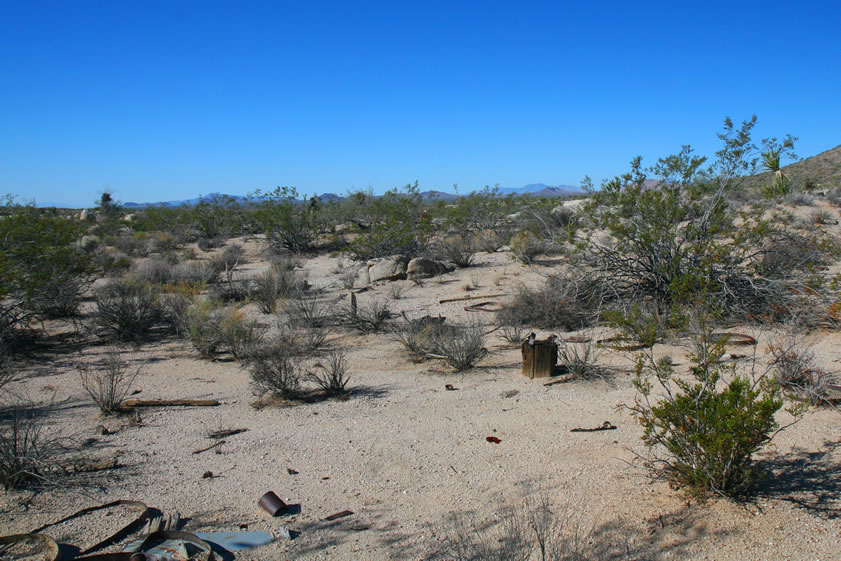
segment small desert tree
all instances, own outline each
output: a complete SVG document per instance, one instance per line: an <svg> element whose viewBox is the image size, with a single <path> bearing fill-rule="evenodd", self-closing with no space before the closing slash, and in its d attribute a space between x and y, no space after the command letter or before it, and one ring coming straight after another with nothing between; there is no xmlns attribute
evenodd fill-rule
<svg viewBox="0 0 841 561"><path fill-rule="evenodd" d="M771 279L762 275L759 266L768 250L766 242L778 236L782 228L763 214L766 209L759 206L740 212L732 210L728 202L729 195L739 188L742 176L755 170L758 158L750 134L756 121L755 117L736 128L729 118L725 120L724 131L718 135L724 144L712 165L704 169L706 158L696 156L688 145L677 154L662 158L652 167L643 169L640 157L632 161L630 171L605 183L601 191L595 194L589 212L593 226L588 235L578 237L578 256L594 273L611 287L620 303L651 302L656 318L668 317L678 307L694 305L702 298L710 298L721 303L725 311L733 315L758 317L768 312L784 313L789 286L781 278ZM805 259L796 269L801 271L809 267L811 261ZM791 146L794 140L787 136L785 146ZM607 233L606 238L594 232Z"/></svg>
<svg viewBox="0 0 841 561"><path fill-rule="evenodd" d="M255 217L264 229L271 248L276 252L287 250L300 254L311 250L319 233L319 216L320 204L315 197L308 203L297 201L297 189L283 186L267 194L256 193L262 200L255 212Z"/></svg>
<svg viewBox="0 0 841 561"><path fill-rule="evenodd" d="M349 252L355 259L362 260L399 254L409 257L417 256L426 250L434 228L428 210L424 206L417 182L406 185L402 190L392 189L379 198L359 198L367 201L367 205L359 208L364 211L364 219L354 221L358 228L358 236L350 243Z"/></svg>

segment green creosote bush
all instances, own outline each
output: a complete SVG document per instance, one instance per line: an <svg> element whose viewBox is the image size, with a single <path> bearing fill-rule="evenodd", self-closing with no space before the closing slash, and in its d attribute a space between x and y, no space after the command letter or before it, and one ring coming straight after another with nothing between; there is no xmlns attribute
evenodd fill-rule
<svg viewBox="0 0 841 561"><path fill-rule="evenodd" d="M671 361L664 359L656 360L651 352L641 354L638 358L634 384L640 395L631 410L644 429L643 440L650 448L652 456L647 464L653 476L665 478L694 496L703 497L713 494L736 498L748 495L760 480L763 473L753 464L753 454L773 438L779 428L774 415L783 406L779 385L773 377L761 376L755 380L735 372L735 367L722 364L725 341L711 342L709 331L703 330L696 342L696 350L690 354L692 380L683 379L675 374ZM652 403L655 383L663 397ZM803 408L794 408L792 412L799 415Z"/></svg>
<svg viewBox="0 0 841 561"><path fill-rule="evenodd" d="M395 255L400 255L410 258L423 254L428 248L434 229L429 210L424 206L417 182L405 186L402 190L393 189L387 192L381 197L373 198L364 194L354 195L367 208L364 217L356 220L357 235L350 243L347 250L354 259L362 261Z"/></svg>
<svg viewBox="0 0 841 561"><path fill-rule="evenodd" d="M309 203L296 200L298 195L296 188L284 187L278 187L272 192L264 194L258 192L254 195L263 198L255 211L255 218L262 226L266 234L270 249L273 253L278 254L285 250L298 254L306 253L314 248L320 231L320 215L321 205L318 199L313 198Z"/></svg>

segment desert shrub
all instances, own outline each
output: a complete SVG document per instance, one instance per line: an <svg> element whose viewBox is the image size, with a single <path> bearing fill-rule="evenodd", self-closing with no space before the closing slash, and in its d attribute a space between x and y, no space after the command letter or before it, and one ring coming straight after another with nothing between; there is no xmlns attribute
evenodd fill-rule
<svg viewBox="0 0 841 561"><path fill-rule="evenodd" d="M65 449L64 440L54 429L47 424L47 416L52 408L51 404L38 404L19 398L13 398L12 401L0 404L0 482L6 490L22 488L34 483L45 483L50 472L57 465Z"/></svg>
<svg viewBox="0 0 841 561"><path fill-rule="evenodd" d="M794 236L785 234L783 224L766 216L763 204L736 211L727 203L730 196L742 187L743 178L755 170L757 149L751 142L750 133L756 121L755 117L737 129L729 118L719 136L724 144L712 165L703 170L706 158L696 157L688 145L677 154L662 158L652 167L643 169L640 158L633 159L630 172L607 182L593 197L587 213L592 227L585 236L577 235L577 254L581 266L590 268L624 305L633 302L651 302L658 317L669 318L674 306L692 306L703 300L718 302L725 315L737 320L771 316L778 317L788 306L785 297L788 288L802 286L803 280L799 273L810 266L804 259L794 273L771 279L761 267L764 255L775 251L774 242ZM779 160L790 153L794 139L788 137L780 144L774 139L763 141L764 148L759 154L765 167L779 178ZM648 178L648 173L657 178L655 186Z"/></svg>
<svg viewBox="0 0 841 561"><path fill-rule="evenodd" d="M223 251L215 255L211 258L211 263L215 271L221 273L225 271L234 270L239 264L243 262L244 254L244 250L242 246L238 244L231 244L224 247Z"/></svg>
<svg viewBox="0 0 841 561"><path fill-rule="evenodd" d="M560 341L558 345L558 362L565 369L567 373L576 378L588 380L596 378L606 379L609 372L598 364L602 349L588 340L584 342L572 342Z"/></svg>
<svg viewBox="0 0 841 561"><path fill-rule="evenodd" d="M169 232L157 232L153 239L153 248L155 252L162 254L171 253L178 249L180 243L178 239Z"/></svg>
<svg viewBox="0 0 841 561"><path fill-rule="evenodd" d="M221 313L219 309L219 303L211 300L206 300L188 307L186 314L186 331L191 343L202 358L213 358L223 344L221 332Z"/></svg>
<svg viewBox="0 0 841 561"><path fill-rule="evenodd" d="M597 280L584 275L575 276L564 275L549 278L540 286L536 288L519 287L510 301L504 304L502 308L497 314L498 323L512 326L516 325L531 326L549 330L562 329L569 331L592 326L598 318L605 301L609 300L610 294L609 287L603 285Z"/></svg>
<svg viewBox="0 0 841 561"><path fill-rule="evenodd" d="M808 402L813 405L828 404L831 393L831 386L837 383L835 377L817 366L814 353L808 346L804 346L799 339L791 335L779 339L769 344L768 349L771 360L771 368L778 382L783 389Z"/></svg>
<svg viewBox="0 0 841 561"><path fill-rule="evenodd" d="M264 331L257 325L256 321L248 319L242 310L236 307L231 307L222 311L218 324L219 328L219 340L226 350L239 360L247 359L254 352L264 335Z"/></svg>
<svg viewBox="0 0 841 561"><path fill-rule="evenodd" d="M832 212L824 208L814 209L810 215L810 219L813 225L823 225L832 224L836 223L836 219Z"/></svg>
<svg viewBox="0 0 841 561"><path fill-rule="evenodd" d="M236 358L240 360L247 360L259 345L264 335L264 330L258 326L257 322L248 319L243 311L237 307L222 307L218 301L207 300L188 308L186 316L187 333L193 346L203 358L212 358L218 353L229 352Z"/></svg>
<svg viewBox="0 0 841 561"><path fill-rule="evenodd" d="M312 328L324 328L334 323L336 318L337 314L333 312L333 304L325 301L314 295L309 295L301 293L296 293L287 298L285 305L286 310L292 324L297 327Z"/></svg>
<svg viewBox="0 0 841 561"><path fill-rule="evenodd" d="M546 253L549 249L549 242L528 230L522 230L511 238L510 245L513 257L518 261L524 264L529 264L533 263L537 256Z"/></svg>
<svg viewBox="0 0 841 561"><path fill-rule="evenodd" d="M464 326L458 326L442 325L440 329L433 330L430 334L428 353L442 358L458 372L469 370L481 359L486 355L487 351L484 347L484 328L482 324L472 323Z"/></svg>
<svg viewBox="0 0 841 561"><path fill-rule="evenodd" d="M432 220L424 207L417 182L406 186L401 190L390 190L380 197L374 198L360 197L366 201L365 216L354 220L357 229L357 235L350 243L348 250L354 259L362 261L395 255L410 257L418 256L427 250L433 230Z"/></svg>
<svg viewBox="0 0 841 561"><path fill-rule="evenodd" d="M492 230L481 230L477 236L477 248L482 251L492 254L508 243L510 237L510 233L506 231Z"/></svg>
<svg viewBox="0 0 841 561"><path fill-rule="evenodd" d="M132 385L140 372L141 367L131 368L128 363L123 360L118 349L112 347L103 357L101 366L86 364L81 365L78 370L82 387L104 415L112 415L120 410L122 403L129 394Z"/></svg>
<svg viewBox="0 0 841 561"><path fill-rule="evenodd" d="M204 252L208 252L225 244L224 239L220 238L206 238L202 237L197 240L196 244L199 249Z"/></svg>
<svg viewBox="0 0 841 561"><path fill-rule="evenodd" d="M825 196L827 200L831 203L836 206L841 206L841 187L837 187L828 191Z"/></svg>
<svg viewBox="0 0 841 561"><path fill-rule="evenodd" d="M181 283L200 288L212 283L216 280L217 273L213 265L205 261L189 261L175 265L171 269L171 277L170 282L177 283Z"/></svg>
<svg viewBox="0 0 841 561"><path fill-rule="evenodd" d="M271 269L279 273L287 272L291 272L298 268L302 268L302 262L299 258L293 257L287 254L277 254L273 253L269 255L269 260Z"/></svg>
<svg viewBox="0 0 841 561"><path fill-rule="evenodd" d="M159 303L162 315L163 323L167 325L171 332L180 337L188 336L189 330L189 325L188 312L193 302L193 295L188 293L178 291L160 295Z"/></svg>
<svg viewBox="0 0 841 561"><path fill-rule="evenodd" d="M91 281L94 270L91 253L82 248L79 241L85 233L85 228L82 224L57 215L55 209L39 209L15 204L11 198L7 198L5 205L0 206L0 270L0 336L13 338L13 331L19 328L25 329L32 320L44 315L76 315L80 290Z"/></svg>
<svg viewBox="0 0 841 561"><path fill-rule="evenodd" d="M213 299L220 300L224 302L245 302L249 300L252 292L252 280L243 276L231 268L224 271L223 279L219 282L213 285L210 294Z"/></svg>
<svg viewBox="0 0 841 561"><path fill-rule="evenodd" d="M671 362L665 359L655 360L651 353L644 353L638 357L635 385L641 397L631 409L643 428L643 439L655 455L648 464L654 476L664 477L681 486L685 486L690 494L703 497L711 493L732 497L738 497L750 493L762 475L753 462L753 454L770 440L778 426L773 415L782 407L779 386L773 378L761 376L755 380L736 374L734 367L722 364L721 359L725 352L724 341L711 342L709 331L703 330L696 341L696 349L690 356L690 373L694 381L675 376ZM653 405L650 401L654 380L664 396Z"/></svg>
<svg viewBox="0 0 841 561"><path fill-rule="evenodd" d="M134 273L134 278L138 281L143 283L164 284L171 282L173 278L173 266L169 263L160 259L151 259L138 264L135 268Z"/></svg>
<svg viewBox="0 0 841 561"><path fill-rule="evenodd" d="M286 399L294 399L301 396L301 384L306 374L300 363L300 359L290 352L286 345L268 344L260 347L250 356L249 367L251 379L251 386L256 394L270 393Z"/></svg>
<svg viewBox="0 0 841 561"><path fill-rule="evenodd" d="M603 318L608 325L618 328L621 333L620 337L632 346L650 348L665 336L669 322L667 317L659 316L654 306L643 304L641 305L635 302L623 310L606 310L603 314Z"/></svg>
<svg viewBox="0 0 841 561"><path fill-rule="evenodd" d="M132 260L126 255L118 250L107 248L103 248L96 252L92 258L92 263L95 268L107 274L115 275L119 275L129 270L132 265Z"/></svg>
<svg viewBox="0 0 841 561"><path fill-rule="evenodd" d="M109 244L117 250L126 255L132 257L144 257L148 255L150 251L151 245L148 235L141 233L132 235L120 235L108 239Z"/></svg>
<svg viewBox="0 0 841 561"><path fill-rule="evenodd" d="M585 509L567 504L554 509L546 496L535 499L526 499L521 508L505 513L500 524L495 526L477 525L475 520L454 516L447 522L448 529L441 543L434 547L427 559L442 561L528 561L535 559L542 561L600 561L610 559L625 559L628 549L626 536L597 535L593 528L585 528L579 515Z"/></svg>
<svg viewBox="0 0 841 561"><path fill-rule="evenodd" d="M263 313L274 313L277 308L278 301L291 295L304 292L307 288L307 282L299 278L293 270L280 270L270 269L260 274L253 279L251 290L251 298L256 302Z"/></svg>
<svg viewBox="0 0 841 561"><path fill-rule="evenodd" d="M78 316L82 297L88 284L87 279L83 278L59 278L55 281L46 283L43 294L32 302L33 310L47 318L70 318Z"/></svg>
<svg viewBox="0 0 841 561"><path fill-rule="evenodd" d="M98 328L105 332L106 336L122 341L137 341L148 335L162 320L162 315L158 300L158 293L146 284L124 280L119 280L111 283L97 290L95 296L97 309L94 315L93 321Z"/></svg>
<svg viewBox="0 0 841 561"><path fill-rule="evenodd" d="M297 200L298 193L294 188L284 187L279 187L272 192L264 194L256 193L262 200L255 211L255 218L261 225L266 234L270 250L277 255L286 250L298 254L308 252L315 246L320 230L320 215L321 205L315 197L308 203Z"/></svg>
<svg viewBox="0 0 841 561"><path fill-rule="evenodd" d="M308 371L307 378L319 386L324 393L328 395L339 395L347 392L346 387L350 379L347 373L347 360L343 351L333 351L320 361L313 365L313 370Z"/></svg>
<svg viewBox="0 0 841 561"><path fill-rule="evenodd" d="M431 342L434 337L434 333L438 330L443 329L443 319L428 316L420 319L410 319L404 314L402 314L403 321L390 325L390 331L392 338L401 343L409 352L414 357L420 359L424 358L432 346Z"/></svg>
<svg viewBox="0 0 841 561"><path fill-rule="evenodd" d="M391 316L389 311L387 302L379 298L374 297L363 300L361 304L357 302L355 295L351 295L351 301L349 307L343 314L349 324L360 331L367 333L379 332L383 330Z"/></svg>
<svg viewBox="0 0 841 561"><path fill-rule="evenodd" d="M435 251L443 260L451 262L458 267L463 268L471 266L478 250L478 245L475 237L471 235L452 234L435 243Z"/></svg>

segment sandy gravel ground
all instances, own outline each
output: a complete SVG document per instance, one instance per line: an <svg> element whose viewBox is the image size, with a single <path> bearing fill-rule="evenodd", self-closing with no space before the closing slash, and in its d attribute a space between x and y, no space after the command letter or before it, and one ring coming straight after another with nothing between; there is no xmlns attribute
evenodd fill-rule
<svg viewBox="0 0 841 561"><path fill-rule="evenodd" d="M118 499L133 499L184 517L188 531L263 530L277 537L271 544L238 553L237 559L271 560L288 559L422 559L456 528L453 513L477 527L492 526L541 495L584 527L594 528L593 547L615 542L623 559L841 560L841 413L832 409L811 409L800 423L781 433L762 457L773 473L757 500L743 505L721 500L699 505L663 482L651 483L635 459L643 450L640 427L620 405L632 403L636 394L631 384L632 352L606 351L601 360L616 368L612 380L547 385L520 375L521 353L493 332L486 340L491 354L475 370L455 375L442 361L412 362L399 344L386 335L335 331L329 343L348 352L353 392L350 399L256 409L247 371L237 361L200 359L187 341L170 340L144 345L129 357L144 366L135 384L139 398L207 398L221 400L219 408L145 408L138 418L102 417L83 392L74 366L95 359L104 349L69 350L27 365L14 387L42 400L55 395L57 424L80 441L91 439L86 449L91 458L117 456L122 467L95 475L70 477L64 488L0 494L0 533L24 532L80 509ZM502 252L478 255L476 266L415 285L408 281L394 281L405 288L399 299L389 301L390 310L415 316L441 314L451 320L492 322L493 314L463 311L467 301L438 304L444 298L512 293L518 283L534 283L553 271L552 263L526 268ZM79 545L107 536L109 526L129 519L129 512L115 511L111 516L54 529L54 535ZM326 289L325 299L347 294L340 281L341 259L319 256L303 265L311 284ZM835 372L841 359L841 334L816 333L814 342L822 367ZM272 518L256 506L260 496L271 489L299 511ZM248 428L247 432L227 437L224 445L200 454L191 453L213 443L206 433L227 428ZM257 257L258 243L249 240L247 271L256 272L268 266ZM389 298L394 283L385 283L357 296L360 302L373 297ZM570 433L573 427L597 427L607 420L619 427L612 431ZM681 347L656 347L657 353L671 354L679 365L686 362ZM331 522L325 516L347 509L355 514ZM299 533L293 541L280 537L281 525ZM762 349L771 334L759 334ZM252 304L248 313L260 315Z"/></svg>

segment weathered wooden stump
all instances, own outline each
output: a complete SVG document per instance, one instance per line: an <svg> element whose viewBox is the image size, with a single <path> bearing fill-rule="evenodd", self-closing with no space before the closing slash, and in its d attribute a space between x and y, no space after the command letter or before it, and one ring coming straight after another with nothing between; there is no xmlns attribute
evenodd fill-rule
<svg viewBox="0 0 841 561"><path fill-rule="evenodd" d="M523 361L522 374L531 378L551 377L556 366L558 354L558 346L553 337L543 340L536 340L532 337L522 343L522 353Z"/></svg>

